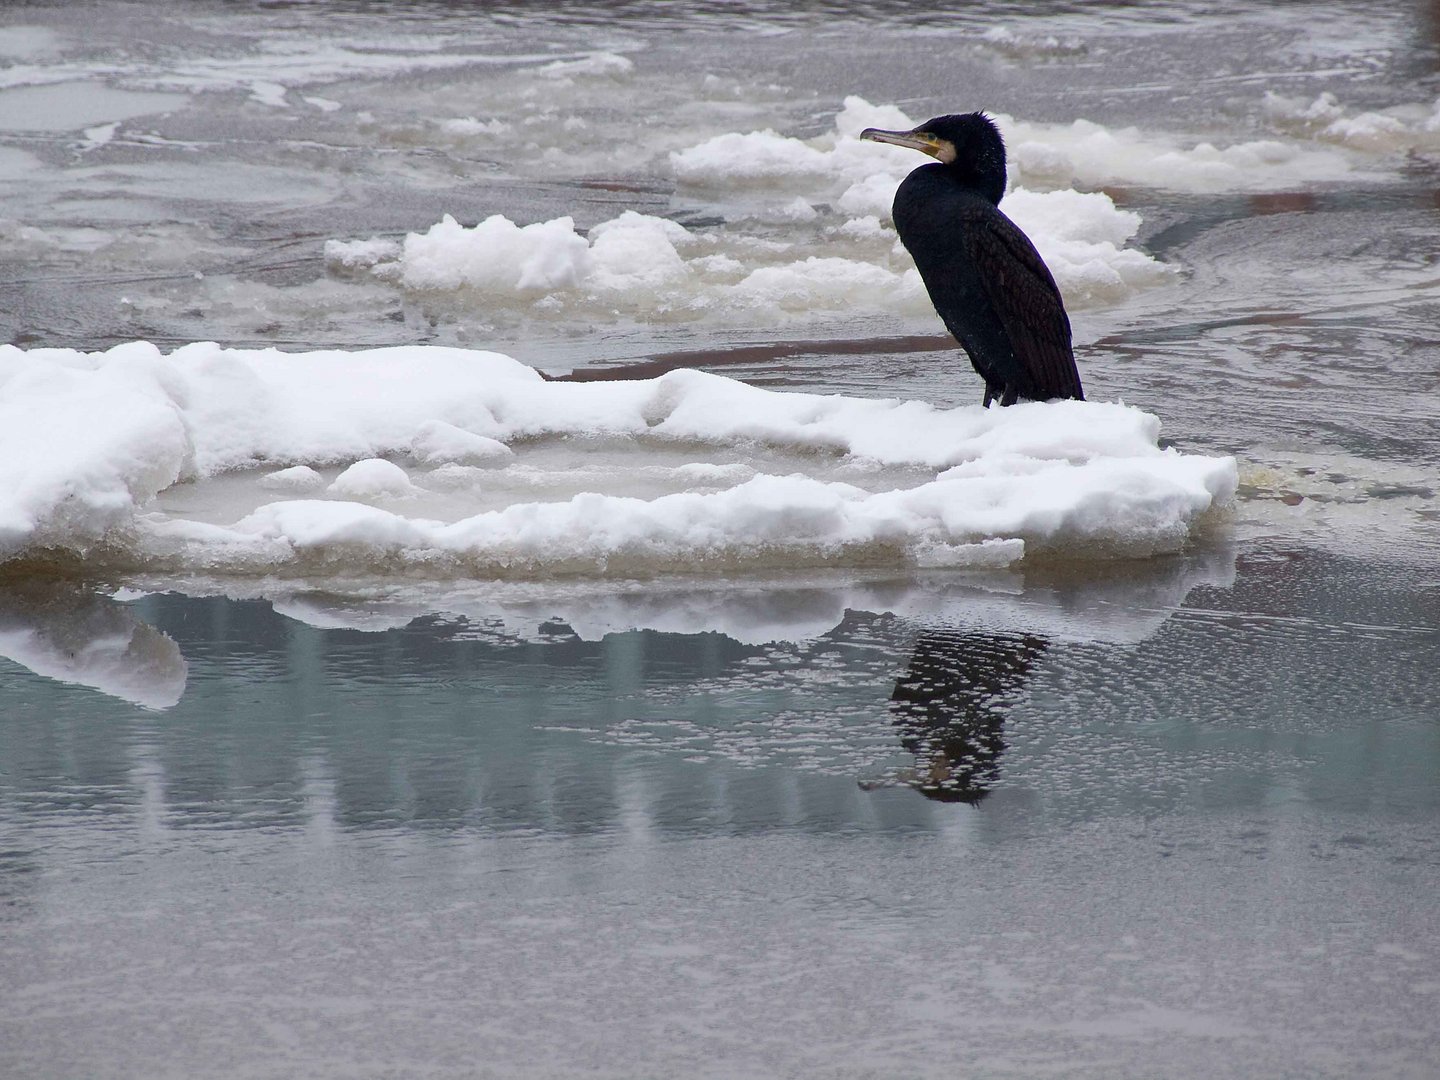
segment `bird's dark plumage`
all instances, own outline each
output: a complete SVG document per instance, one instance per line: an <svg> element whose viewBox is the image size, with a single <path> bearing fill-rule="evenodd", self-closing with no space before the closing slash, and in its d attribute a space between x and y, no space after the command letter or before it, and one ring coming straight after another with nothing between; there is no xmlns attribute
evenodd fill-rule
<svg viewBox="0 0 1440 1080"><path fill-rule="evenodd" d="M1069 321L1052 275L1026 235L998 207L1007 183L1004 141L992 120L980 113L940 116L906 133L866 129L862 138L916 148L939 159L912 171L901 184L893 205L893 219L900 238L912 255L939 315L986 382L985 405L997 396L1003 406L1020 399L1084 398L1073 355Z"/></svg>

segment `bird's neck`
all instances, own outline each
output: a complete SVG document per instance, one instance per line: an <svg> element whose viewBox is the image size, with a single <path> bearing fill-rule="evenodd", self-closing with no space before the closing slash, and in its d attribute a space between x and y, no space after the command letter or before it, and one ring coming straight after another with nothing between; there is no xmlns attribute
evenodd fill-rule
<svg viewBox="0 0 1440 1080"><path fill-rule="evenodd" d="M945 164L933 162L921 166L914 171L914 175L928 177L934 182L943 182L985 199L993 205L998 205L1006 192L1006 175L1003 165L997 173L994 169L976 170L973 165L967 167L956 164Z"/></svg>
<svg viewBox="0 0 1440 1080"><path fill-rule="evenodd" d="M963 186L975 191L997 206L1004 196L1006 189L1006 171L1003 164L998 171L992 168L977 170L972 167L961 169L956 166L948 166L956 172L953 173Z"/></svg>

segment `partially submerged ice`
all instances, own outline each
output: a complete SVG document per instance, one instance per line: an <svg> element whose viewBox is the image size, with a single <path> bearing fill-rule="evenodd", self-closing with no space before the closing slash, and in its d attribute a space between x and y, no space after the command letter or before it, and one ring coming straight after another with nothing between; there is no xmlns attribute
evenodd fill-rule
<svg viewBox="0 0 1440 1080"><path fill-rule="evenodd" d="M997 566L1039 554L1091 557L1172 551L1184 546L1204 515L1233 496L1235 461L1160 449L1157 417L1120 404L1066 401L993 409L941 409L923 402L772 391L688 369L646 381L558 383L498 353L423 346L288 354L195 343L168 354L137 341L101 353L0 347L0 560L73 561L120 572L521 578L738 573L796 567Z"/></svg>

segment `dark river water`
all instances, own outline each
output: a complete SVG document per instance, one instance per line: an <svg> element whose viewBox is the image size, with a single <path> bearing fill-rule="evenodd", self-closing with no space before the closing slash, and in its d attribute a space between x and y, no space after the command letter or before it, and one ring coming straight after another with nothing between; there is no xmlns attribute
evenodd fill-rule
<svg viewBox="0 0 1440 1080"><path fill-rule="evenodd" d="M412 291L338 266L325 243L426 231L445 215L598 223L628 210L673 218L742 261L821 242L817 227L676 184L667 155L729 131L819 136L850 93L918 115L985 107L1035 126L1028 138L1073 154L1075 182L1143 218L1132 246L1175 273L1071 304L1088 394L1159 414L1168 445L1238 459L1240 494L1178 553L1141 561L1059 560L956 573L860 569L627 581L284 580L51 569L32 560L0 565L0 1075L19 1077L1440 1077L1440 880L1440 23L1431 5L982 4L946 11L904 5L311 3L16 4L0 14L0 331L23 348L101 349L132 339L305 349L422 343L480 346L577 379L695 365L768 387L973 404L980 393L929 314L804 297L789 308L671 317L635 295L565 309ZM1269 141L1245 167L1208 181L1203 150ZM1107 133L1100 165L1085 165L1070 125L1083 119Z"/></svg>

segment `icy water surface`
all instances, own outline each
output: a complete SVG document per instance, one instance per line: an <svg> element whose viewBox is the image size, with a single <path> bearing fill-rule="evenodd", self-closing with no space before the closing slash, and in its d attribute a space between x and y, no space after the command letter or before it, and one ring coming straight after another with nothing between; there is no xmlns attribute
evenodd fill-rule
<svg viewBox="0 0 1440 1080"><path fill-rule="evenodd" d="M0 326L13 349L0 358L0 889L0 1074L30 1077L1036 1077L1434 1077L1440 1069L1440 522L1437 24L1425 5L885 5L393 4L10 5L0 16ZM1010 212L1036 239L1068 298L1090 405L979 413L980 384L947 341L886 221L888 192L912 162L856 143L859 127L982 107L999 114L1013 155ZM470 353L359 353L415 344L492 350L559 379Z"/></svg>
<svg viewBox="0 0 1440 1080"><path fill-rule="evenodd" d="M1137 567L1083 582L1014 577L902 586L892 582L635 596L576 606L573 626L516 597L505 610L396 619L319 596L285 605L162 594L123 604L31 586L6 590L3 642L42 679L5 663L3 907L7 1069L16 1075L374 1074L425 1075L945 1075L961 1060L977 1075L1216 1075L1240 1062L1267 1075L1427 1075L1434 1061L1440 748L1434 586L1419 598L1408 576L1310 550L1257 548L1242 556ZM613 625L668 621L679 629L604 631Z"/></svg>

